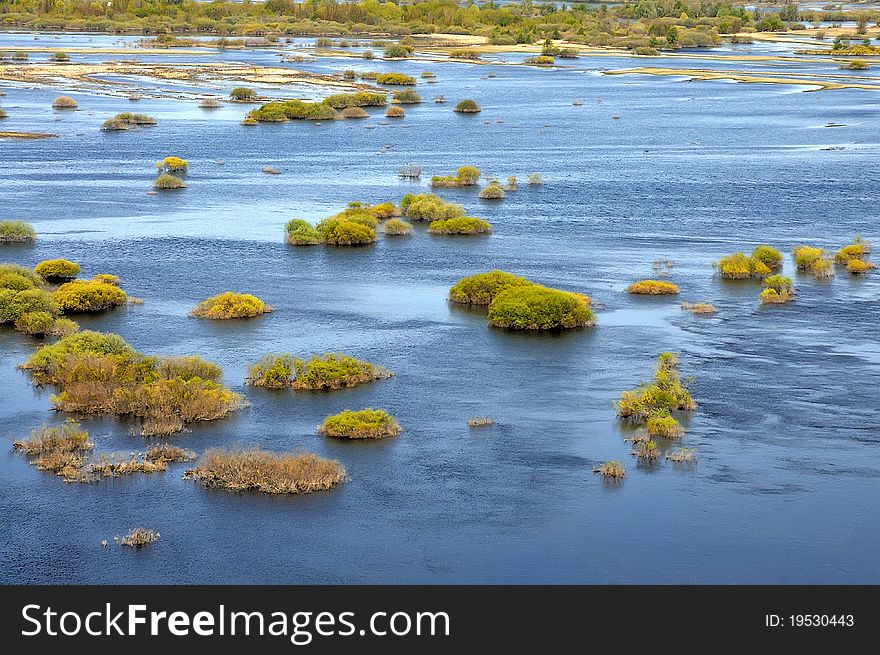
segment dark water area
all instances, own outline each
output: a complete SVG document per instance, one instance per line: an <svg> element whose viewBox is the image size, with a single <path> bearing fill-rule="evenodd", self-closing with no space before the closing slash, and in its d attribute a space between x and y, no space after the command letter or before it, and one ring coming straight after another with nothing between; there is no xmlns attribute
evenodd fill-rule
<svg viewBox="0 0 880 655"><path fill-rule="evenodd" d="M193 101L146 97L139 102L78 90L79 111L56 113L49 106L59 89L4 85L2 129L50 131L59 138L28 142L0 141L1 217L29 220L40 234L34 246L0 246L0 260L28 265L53 256L78 261L86 275L114 272L143 304L79 319L83 328L119 333L142 352L170 355L197 354L223 365L225 384L247 396L251 405L224 420L194 425L170 442L200 452L212 447L256 446L275 451L311 451L343 462L352 481L326 493L286 497L228 494L181 479L185 464L171 465L167 473L74 485L36 469L8 446L0 450L0 582L325 583L339 582L878 583L880 443L880 276L819 281L794 273L798 299L787 306L759 307L757 283L723 283L711 267L720 256L767 242L788 253L799 242L836 250L857 235L880 242L878 203L880 94L865 90L805 92L805 86L688 82L679 77L605 76L599 70L647 65L644 58L584 58L561 70L410 61L372 62L339 57L289 65L321 73L360 70L435 71L439 83L417 85L426 103L406 107L407 118L387 125L377 108L367 120L240 127L247 105L201 111ZM443 190L442 195L494 224L491 237L435 238L418 224L413 235L357 249L295 248L283 245L283 224L293 216L318 221L352 201L393 201L462 164L475 164L488 176L518 175L521 187L496 204L478 199L476 190ZM590 296L602 307L596 328L546 336L489 329L483 313L450 306L446 291L459 277L497 267ZM676 351L697 403L681 445L698 449L695 466L637 465L612 406L619 393L649 378L657 354ZM270 392L243 386L247 367L268 352L315 353L340 350L394 370L393 379L333 393ZM0 434L14 438L66 417L50 412L49 389L34 389L20 365L41 343L0 327ZM389 410L404 427L400 437L376 443L348 443L317 436L314 427L332 412L371 406ZM226 289L256 294L276 309L259 319L215 323L187 317L196 302ZM702 318L680 311L676 299L631 297L623 291L631 281L652 276L652 260L670 257L682 300L713 302L720 313ZM101 417L83 421L99 452L138 452L148 445L126 422ZM156 159L183 156L191 164L185 191L149 195ZM118 134L99 131L102 120L126 109L156 116L157 127ZM159 530L162 541L136 553L112 546L112 538L137 525ZM607 484L591 470L606 460L622 460L629 472L620 484ZM222 53L223 60L278 63L277 52ZM396 169L410 161L424 167L423 182L401 182ZM452 113L454 102L470 96L484 109L472 117ZM492 416L497 425L471 430L470 416ZM543 174L542 187L524 184L531 171Z"/></svg>

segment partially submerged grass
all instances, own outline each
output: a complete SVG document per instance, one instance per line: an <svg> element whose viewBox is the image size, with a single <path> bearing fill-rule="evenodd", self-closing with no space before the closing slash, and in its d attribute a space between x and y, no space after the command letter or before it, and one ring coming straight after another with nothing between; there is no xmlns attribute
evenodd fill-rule
<svg viewBox="0 0 880 655"><path fill-rule="evenodd" d="M505 190L497 180L493 180L478 193L480 199L497 200L505 198L506 194Z"/></svg>
<svg viewBox="0 0 880 655"><path fill-rule="evenodd" d="M354 439L380 439L398 435L401 429L399 423L390 415L382 410L368 408L359 411L346 410L337 414L327 417L322 424L318 426L318 433L331 437Z"/></svg>
<svg viewBox="0 0 880 655"><path fill-rule="evenodd" d="M153 187L157 190L174 190L186 188L187 184L180 178L168 173L163 173L154 180Z"/></svg>
<svg viewBox="0 0 880 655"><path fill-rule="evenodd" d="M665 459L669 460L676 463L692 463L696 461L696 449L692 448L679 447L672 451L667 452L665 455Z"/></svg>
<svg viewBox="0 0 880 655"><path fill-rule="evenodd" d="M494 424L496 422L490 417L472 417L467 420L468 426L473 427L484 427L489 426Z"/></svg>
<svg viewBox="0 0 880 655"><path fill-rule="evenodd" d="M622 463L618 461L609 461L592 470L595 473L601 474L604 478L617 480L625 477L626 471Z"/></svg>
<svg viewBox="0 0 880 655"><path fill-rule="evenodd" d="M413 226L408 222L398 218L392 218L383 225L383 230L386 235L393 236L403 236L410 235L413 230Z"/></svg>
<svg viewBox="0 0 880 655"><path fill-rule="evenodd" d="M145 460L152 462L159 462L172 463L185 462L194 460L197 456L195 452L176 446L169 444L157 444L150 447L145 454Z"/></svg>
<svg viewBox="0 0 880 655"><path fill-rule="evenodd" d="M200 481L205 487L222 489L235 492L254 491L272 494L285 494L308 493L327 490L347 480L346 471L339 462L322 458L310 453L271 453L259 449L230 451L215 449L206 452L199 466L187 471L184 477Z"/></svg>
<svg viewBox="0 0 880 655"><path fill-rule="evenodd" d="M677 295L679 292L679 287L671 282L654 280L641 280L632 284L627 287L627 292L631 294L644 295Z"/></svg>
<svg viewBox="0 0 880 655"><path fill-rule="evenodd" d="M122 476L137 474L148 474L160 472L164 472L168 469L164 460L150 460L133 456L104 455L89 465L89 473L98 478L116 478Z"/></svg>
<svg viewBox="0 0 880 655"><path fill-rule="evenodd" d="M401 207L406 217L416 221L428 221L441 220L465 216L465 212L462 205L445 201L437 195L428 193L412 194L404 194L401 203Z"/></svg>
<svg viewBox="0 0 880 655"><path fill-rule="evenodd" d="M137 549L150 545L160 540L161 536L159 532L144 528L140 527L131 529L125 536L116 539L120 545Z"/></svg>
<svg viewBox="0 0 880 655"><path fill-rule="evenodd" d="M216 320L221 320L256 317L273 311L273 308L267 305L254 295L228 291L206 299L199 304L190 312L194 317Z"/></svg>
<svg viewBox="0 0 880 655"><path fill-rule="evenodd" d="M723 279L737 279L762 278L771 273L771 269L762 260L755 257L750 257L741 252L738 252L731 255L721 258L715 265Z"/></svg>
<svg viewBox="0 0 880 655"><path fill-rule="evenodd" d="M88 432L81 429L81 425L71 419L59 426L46 426L33 430L29 439L13 442L13 449L23 452L37 468L55 473L68 481L78 480L82 475L82 469L87 460L87 453L94 448L94 444L90 441Z"/></svg>
<svg viewBox="0 0 880 655"><path fill-rule="evenodd" d="M695 314L702 315L709 315L717 313L718 311L717 307L710 303L694 303L685 301L680 304L682 311L689 311Z"/></svg>
<svg viewBox="0 0 880 655"><path fill-rule="evenodd" d="M623 392L616 404L618 416L636 425L645 425L650 418L669 415L673 410L690 411L696 409L696 404L687 388L680 380L677 357L670 353L664 353L659 356L652 382L641 385L635 389Z"/></svg>
<svg viewBox="0 0 880 655"><path fill-rule="evenodd" d="M106 120L102 125L101 129L105 131L122 131L140 127L150 127L156 125L156 119L147 115L128 112L122 112L111 118Z"/></svg>
<svg viewBox="0 0 880 655"><path fill-rule="evenodd" d="M684 430L677 420L668 413L660 413L648 417L645 425L647 433L650 437L655 438L677 439L684 435Z"/></svg>
<svg viewBox="0 0 880 655"><path fill-rule="evenodd" d="M0 244L32 242L36 240L36 232L32 226L24 221L16 220L0 220Z"/></svg>
<svg viewBox="0 0 880 655"><path fill-rule="evenodd" d="M830 277L834 275L834 271L833 260L827 256L823 249L809 246L796 246L793 250L793 257L798 270L809 273L818 278Z"/></svg>
<svg viewBox="0 0 880 655"><path fill-rule="evenodd" d="M634 455L639 459L647 463L653 463L657 461L660 454L660 450L658 444L652 440L650 440L637 442L634 446L632 453Z"/></svg>
<svg viewBox="0 0 880 655"><path fill-rule="evenodd" d="M760 295L761 304L782 304L794 300L795 292L791 278L777 274L768 277L763 280L764 288Z"/></svg>
<svg viewBox="0 0 880 655"><path fill-rule="evenodd" d="M301 390L327 390L351 387L376 380L393 377L393 373L381 367L350 356L338 353L327 353L323 355L313 355L309 360L296 358L289 354L274 354L266 355L250 369L246 382L252 386L270 388L291 388Z"/></svg>

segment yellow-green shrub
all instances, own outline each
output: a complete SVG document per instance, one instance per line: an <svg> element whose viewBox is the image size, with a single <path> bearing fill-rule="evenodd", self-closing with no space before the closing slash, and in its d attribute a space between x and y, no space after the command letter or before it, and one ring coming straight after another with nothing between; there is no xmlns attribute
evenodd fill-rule
<svg viewBox="0 0 880 655"><path fill-rule="evenodd" d="M365 245L375 242L377 238L375 230L369 226L347 220L343 220L331 218L322 220L317 226L317 230L321 236L323 243L336 246L354 246Z"/></svg>
<svg viewBox="0 0 880 655"><path fill-rule="evenodd" d="M752 259L762 262L769 270L774 271L781 269L783 264L783 256L781 252L774 248L766 244L762 244L754 247L752 254Z"/></svg>
<svg viewBox="0 0 880 655"><path fill-rule="evenodd" d="M15 220L0 220L0 243L17 243L32 242L36 240L36 233L33 227L29 224L23 221Z"/></svg>
<svg viewBox="0 0 880 655"><path fill-rule="evenodd" d="M481 305L489 305L499 293L511 287L530 285L534 284L524 277L517 276L500 270L495 270L485 273L477 274L462 278L449 289L449 299L453 302L464 304Z"/></svg>
<svg viewBox="0 0 880 655"><path fill-rule="evenodd" d="M764 262L759 259L746 256L744 253L738 252L729 256L721 258L716 265L722 278L729 279L746 279L752 277L760 278L770 274L771 270Z"/></svg>
<svg viewBox="0 0 880 655"><path fill-rule="evenodd" d="M385 411L369 408L357 411L346 410L337 414L327 417L318 428L318 432L331 437L355 439L377 439L396 436L400 431L400 426L396 420Z"/></svg>
<svg viewBox="0 0 880 655"><path fill-rule="evenodd" d="M659 413L648 417L646 423L646 430L649 436L671 439L676 439L683 435L684 431L678 421L668 413Z"/></svg>
<svg viewBox="0 0 880 655"><path fill-rule="evenodd" d="M455 235L468 235L486 233L490 232L492 228L491 224L487 221L474 217L458 217L454 218L434 221L430 223L428 230L430 234Z"/></svg>
<svg viewBox="0 0 880 655"><path fill-rule="evenodd" d="M799 246L794 249L793 254L796 266L800 270L808 271L812 269L818 261L824 257L824 250L818 248L807 246Z"/></svg>
<svg viewBox="0 0 880 655"><path fill-rule="evenodd" d="M188 169L188 162L184 159L174 156L169 156L155 163L156 167L160 172L171 173L186 173Z"/></svg>
<svg viewBox="0 0 880 655"><path fill-rule="evenodd" d="M853 275L867 274L876 267L873 263L859 259L850 259L846 265L847 272Z"/></svg>
<svg viewBox="0 0 880 655"><path fill-rule="evenodd" d="M195 317L218 320L253 317L272 312L274 310L258 298L250 294L245 294L228 291L202 301L190 312Z"/></svg>
<svg viewBox="0 0 880 655"><path fill-rule="evenodd" d="M835 262L839 264L847 264L854 259L861 260L865 259L870 255L872 248L870 244L858 237L852 243L839 249L835 255Z"/></svg>
<svg viewBox="0 0 880 655"><path fill-rule="evenodd" d="M479 192L479 198L491 200L499 200L506 197L506 193L504 189L498 181L493 180Z"/></svg>
<svg viewBox="0 0 880 655"><path fill-rule="evenodd" d="M440 220L465 216L465 210L460 204L446 202L436 194L405 194L401 202L401 207L408 218L418 221L423 220Z"/></svg>
<svg viewBox="0 0 880 655"><path fill-rule="evenodd" d="M302 219L293 219L286 224L286 242L291 245L305 246L312 245L319 245L323 241L321 235L313 225Z"/></svg>
<svg viewBox="0 0 880 655"><path fill-rule="evenodd" d="M632 284L627 287L627 292L631 294L646 295L675 295L679 293L679 287L671 282L654 280L641 280Z"/></svg>
<svg viewBox="0 0 880 655"><path fill-rule="evenodd" d="M33 311L24 313L15 321L15 329L19 332L33 336L45 336L53 333L55 319L53 315L44 311Z"/></svg>
<svg viewBox="0 0 880 655"><path fill-rule="evenodd" d="M393 236L403 236L411 234L413 229L411 224L403 220L396 218L394 218L387 221L383 226L383 230L386 235Z"/></svg>
<svg viewBox="0 0 880 655"><path fill-rule="evenodd" d="M391 72L387 72L379 75L376 79L377 83L385 85L400 85L411 86L416 85L416 80L412 77L403 73Z"/></svg>
<svg viewBox="0 0 880 655"><path fill-rule="evenodd" d="M677 357L671 353L661 353L654 374L654 379L651 383L643 384L635 389L623 392L616 404L618 416L637 424L644 424L651 417L668 415L672 410L692 411L697 407L687 388L680 380Z"/></svg>
<svg viewBox="0 0 880 655"><path fill-rule="evenodd" d="M512 287L498 293L489 305L488 318L490 325L503 328L537 330L566 329L595 325L595 319L590 307L590 299L583 295L534 285Z"/></svg>
<svg viewBox="0 0 880 655"><path fill-rule="evenodd" d="M35 268L34 272L48 281L68 280L76 277L80 271L80 266L73 262L63 259L42 260Z"/></svg>
<svg viewBox="0 0 880 655"><path fill-rule="evenodd" d="M127 300L127 295L123 290L113 285L98 281L75 280L62 285L52 295L53 299L64 312L93 312L100 311L125 304Z"/></svg>
<svg viewBox="0 0 880 655"><path fill-rule="evenodd" d="M0 324L17 322L23 314L36 312L45 312L54 317L60 312L59 308L53 299L51 294L41 289L31 288L20 291L12 289L0 289Z"/></svg>
<svg viewBox="0 0 880 655"><path fill-rule="evenodd" d="M38 288L44 286L44 282L43 278L30 269L26 267L15 264L0 264L0 289L9 289L19 291L34 288Z"/></svg>

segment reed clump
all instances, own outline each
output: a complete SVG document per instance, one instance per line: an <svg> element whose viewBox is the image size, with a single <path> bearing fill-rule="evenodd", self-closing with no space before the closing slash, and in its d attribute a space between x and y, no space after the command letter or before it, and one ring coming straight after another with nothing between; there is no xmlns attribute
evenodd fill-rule
<svg viewBox="0 0 880 655"><path fill-rule="evenodd" d="M696 303L684 301L680 305L682 310L691 312L698 315L709 315L717 313L718 311L717 307L710 303L702 303L700 302Z"/></svg>
<svg viewBox="0 0 880 655"><path fill-rule="evenodd" d="M626 475L626 470L622 463L618 461L609 461L592 470L595 472L603 476L604 478L616 480L623 479Z"/></svg>
<svg viewBox="0 0 880 655"><path fill-rule="evenodd" d="M652 382L640 384L636 389L623 392L616 404L618 416L634 425L646 427L650 436L673 438L681 436L683 432L675 418L671 415L671 411L693 411L697 407L689 391L680 378L677 357L671 353L662 353L659 357Z"/></svg>
<svg viewBox="0 0 880 655"><path fill-rule="evenodd" d="M32 431L30 438L23 441L14 441L13 450L22 451L37 468L55 473L68 481L76 481L82 477L82 470L87 460L88 452L95 448L89 437L89 433L81 428L80 424L72 420L68 420L60 426L43 426Z"/></svg>
<svg viewBox="0 0 880 655"><path fill-rule="evenodd" d="M328 490L347 481L346 471L338 461L325 459L310 453L272 453L260 449L242 450L228 450L214 449L206 452L198 466L185 472L185 478L200 481L205 487L237 492L253 491L271 494L286 494L309 493Z"/></svg>

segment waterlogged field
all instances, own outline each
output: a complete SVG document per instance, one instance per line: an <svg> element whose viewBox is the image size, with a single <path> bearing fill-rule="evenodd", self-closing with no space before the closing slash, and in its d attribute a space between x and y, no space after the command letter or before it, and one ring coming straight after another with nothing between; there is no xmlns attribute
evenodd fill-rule
<svg viewBox="0 0 880 655"><path fill-rule="evenodd" d="M859 236L879 242L878 184L880 92L870 89L813 90L816 85L739 83L650 74L604 75L603 71L653 67L811 76L842 75L880 86L876 71L840 71L840 62L792 54L802 45L774 42L720 47L687 57L581 57L553 70L516 65L528 55L492 53L483 64L451 63L439 54L398 62L333 55L284 64L279 54L312 53L308 40L268 49L125 54L135 39L76 35L3 34L0 48L46 46L29 57L37 65L54 49L67 48L75 64L114 61L282 66L330 76L349 69L405 72L419 79L420 105L405 105L406 118L386 121L378 108L365 120L239 125L251 104L199 109L200 97L227 97L236 79L106 78L117 85L64 79L55 85L1 80L2 130L53 133L55 138L27 141L0 139L0 217L27 220L39 233L35 245L0 245L0 261L32 266L44 259L65 258L81 264L84 277L112 272L141 304L76 318L82 328L118 333L142 353L201 356L222 366L224 384L251 402L224 420L197 423L163 441L194 451L238 447L313 453L342 462L350 480L325 492L291 495L230 494L181 477L190 464L168 464L168 470L81 485L37 469L10 445L41 424L59 425L67 416L50 410L52 389L34 387L21 365L43 342L0 327L0 433L9 439L0 456L0 521L3 582L202 583L452 582L877 583L879 459L880 275L817 278L795 272L789 252L800 242L833 251ZM494 226L490 236L431 236L422 222L409 237L383 237L367 248L295 247L284 244L284 224L296 216L313 222L342 210L349 201L392 202L467 163L503 180L516 174L520 187L500 201L479 200L475 186L438 192ZM593 298L598 326L550 335L488 328L484 311L449 304L447 289L461 277L495 268ZM651 378L657 355L675 351L698 408L681 418L686 433L677 445L697 449L695 464L638 464L613 404L621 392ZM388 368L395 376L331 393L246 387L247 369L269 351L302 355L340 351ZM781 249L797 290L795 302L761 307L759 281L721 281L711 265L721 257L764 242ZM315 433L328 414L366 407L385 408L400 422L401 434L381 441L335 439ZM199 301L227 290L255 294L274 312L245 321L205 321L187 315ZM107 417L81 420L100 452L142 452L157 441L132 434L133 424ZM150 195L157 161L170 154L188 159L187 189ZM653 277L656 259L668 259L680 296L636 296L624 292L630 282ZM332 91L316 84L251 84L265 97L321 98ZM99 125L122 110L155 116L156 127L107 134ZM140 551L113 547L113 539L137 525L161 532L161 540ZM592 471L608 460L622 461L627 477L611 484ZM679 301L714 303L718 313L701 317L679 309ZM410 162L423 167L422 182L400 180L396 170ZM463 97L476 99L483 112L464 116L451 110ZM62 93L78 100L77 110L52 111L51 101ZM472 417L492 417L491 426L468 427ZM531 172L542 173L543 186L524 184ZM426 70L437 74L433 85L418 76Z"/></svg>

